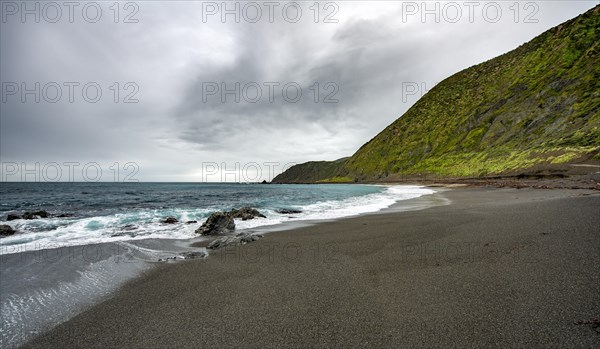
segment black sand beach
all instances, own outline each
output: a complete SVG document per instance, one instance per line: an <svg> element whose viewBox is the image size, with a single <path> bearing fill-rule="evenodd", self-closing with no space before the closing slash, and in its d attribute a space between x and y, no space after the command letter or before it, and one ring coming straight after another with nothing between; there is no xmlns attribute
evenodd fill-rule
<svg viewBox="0 0 600 349"><path fill-rule="evenodd" d="M600 196L597 191L466 188L441 193L453 204L416 211L366 215L268 235L254 244L215 251L205 260L166 264L127 284L113 297L29 342L25 347L46 348L98 347L107 348L227 348L392 347L396 348L451 347L469 348L578 347L600 347Z"/></svg>

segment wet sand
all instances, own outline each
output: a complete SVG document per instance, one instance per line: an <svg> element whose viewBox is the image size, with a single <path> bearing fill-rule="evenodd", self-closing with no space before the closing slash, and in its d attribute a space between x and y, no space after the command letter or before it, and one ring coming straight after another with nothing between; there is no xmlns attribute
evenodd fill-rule
<svg viewBox="0 0 600 349"><path fill-rule="evenodd" d="M405 348L440 347L600 347L600 330L594 322L600 320L600 196L597 191L466 188L439 193L453 203L423 210L360 216L287 231L270 233L256 243L218 250L205 260L166 264L127 284L111 298L34 339L25 347L48 348L95 347L128 348L199 347L214 348L401 347Z"/></svg>

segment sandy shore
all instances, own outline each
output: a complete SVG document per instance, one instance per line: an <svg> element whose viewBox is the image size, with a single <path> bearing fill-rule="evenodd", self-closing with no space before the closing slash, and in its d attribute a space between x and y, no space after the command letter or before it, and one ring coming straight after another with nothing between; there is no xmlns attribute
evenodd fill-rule
<svg viewBox="0 0 600 349"><path fill-rule="evenodd" d="M453 190L440 194L451 200L453 204L416 211L366 215L268 235L256 243L215 252L208 259L164 265L127 284L113 297L29 342L26 347L51 348L92 347L128 348L199 347L207 348L410 347L546 347L600 347L600 329L591 323L600 320L600 196L592 191L470 188Z"/></svg>

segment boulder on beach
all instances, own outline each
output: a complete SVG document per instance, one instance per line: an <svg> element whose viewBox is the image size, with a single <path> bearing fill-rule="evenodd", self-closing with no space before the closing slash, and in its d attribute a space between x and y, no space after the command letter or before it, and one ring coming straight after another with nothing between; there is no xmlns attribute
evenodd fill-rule
<svg viewBox="0 0 600 349"><path fill-rule="evenodd" d="M235 226L234 219L250 220L258 217L265 218L267 217L255 209L250 207L243 207L239 209L233 209L227 212L215 212L203 223L201 227L196 230L196 234L207 235L217 235L229 233L235 231Z"/></svg>
<svg viewBox="0 0 600 349"><path fill-rule="evenodd" d="M186 259L190 259L203 258L207 256L207 255L205 252L201 251L188 251L180 254L180 255Z"/></svg>
<svg viewBox="0 0 600 349"><path fill-rule="evenodd" d="M243 244L253 242L258 240L258 239L263 237L263 235L259 234L243 233L241 233L237 235L236 238L239 238L240 244Z"/></svg>
<svg viewBox="0 0 600 349"><path fill-rule="evenodd" d="M253 234L249 232L244 232L234 236L226 236L215 240L210 243L206 248L212 250L222 248L226 246L230 246L241 245L252 242L257 241L258 239L264 237L260 234Z"/></svg>
<svg viewBox="0 0 600 349"><path fill-rule="evenodd" d="M176 218L172 217L168 217L166 218L162 220L161 219L161 223L169 224L173 224L178 223L178 220Z"/></svg>
<svg viewBox="0 0 600 349"><path fill-rule="evenodd" d="M219 212L215 212L209 216L207 220L195 231L196 234L207 235L217 235L229 233L235 230L235 225L233 217L228 213Z"/></svg>
<svg viewBox="0 0 600 349"><path fill-rule="evenodd" d="M15 231L11 226L7 225L0 225L0 236L9 236L14 234L15 232Z"/></svg>
<svg viewBox="0 0 600 349"><path fill-rule="evenodd" d="M22 215L22 219L31 220L31 219L44 218L48 218L48 212L44 211L45 210L42 210L38 211L30 212L26 212Z"/></svg>
<svg viewBox="0 0 600 349"><path fill-rule="evenodd" d="M266 218L266 217L257 210L253 208L249 207L243 207L240 209L233 209L227 214L230 214L232 218L236 218L244 220L248 220L253 219L257 217Z"/></svg>

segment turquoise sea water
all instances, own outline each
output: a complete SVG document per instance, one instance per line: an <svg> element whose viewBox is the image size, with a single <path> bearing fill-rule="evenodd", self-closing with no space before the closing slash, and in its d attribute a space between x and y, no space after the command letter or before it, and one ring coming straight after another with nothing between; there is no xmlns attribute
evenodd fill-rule
<svg viewBox="0 0 600 349"><path fill-rule="evenodd" d="M5 221L8 214L21 214L28 211L44 210L50 213L50 218L27 220L21 219L4 222L18 231L15 235L0 239L1 254L12 253L20 251L10 246L18 245L21 249L36 250L59 246L68 246L151 238L156 239L188 239L194 237L194 230L214 211L250 206L258 209L268 217L246 221L236 221L236 229L247 229L295 221L338 218L377 211L391 205L396 201L413 198L432 193L431 189L412 186L392 186L327 184L314 185L173 183L1 183L0 188L0 219ZM176 224L164 224L159 222L166 217L175 217L181 222ZM280 213L281 210L296 210L302 213L288 214Z"/></svg>

